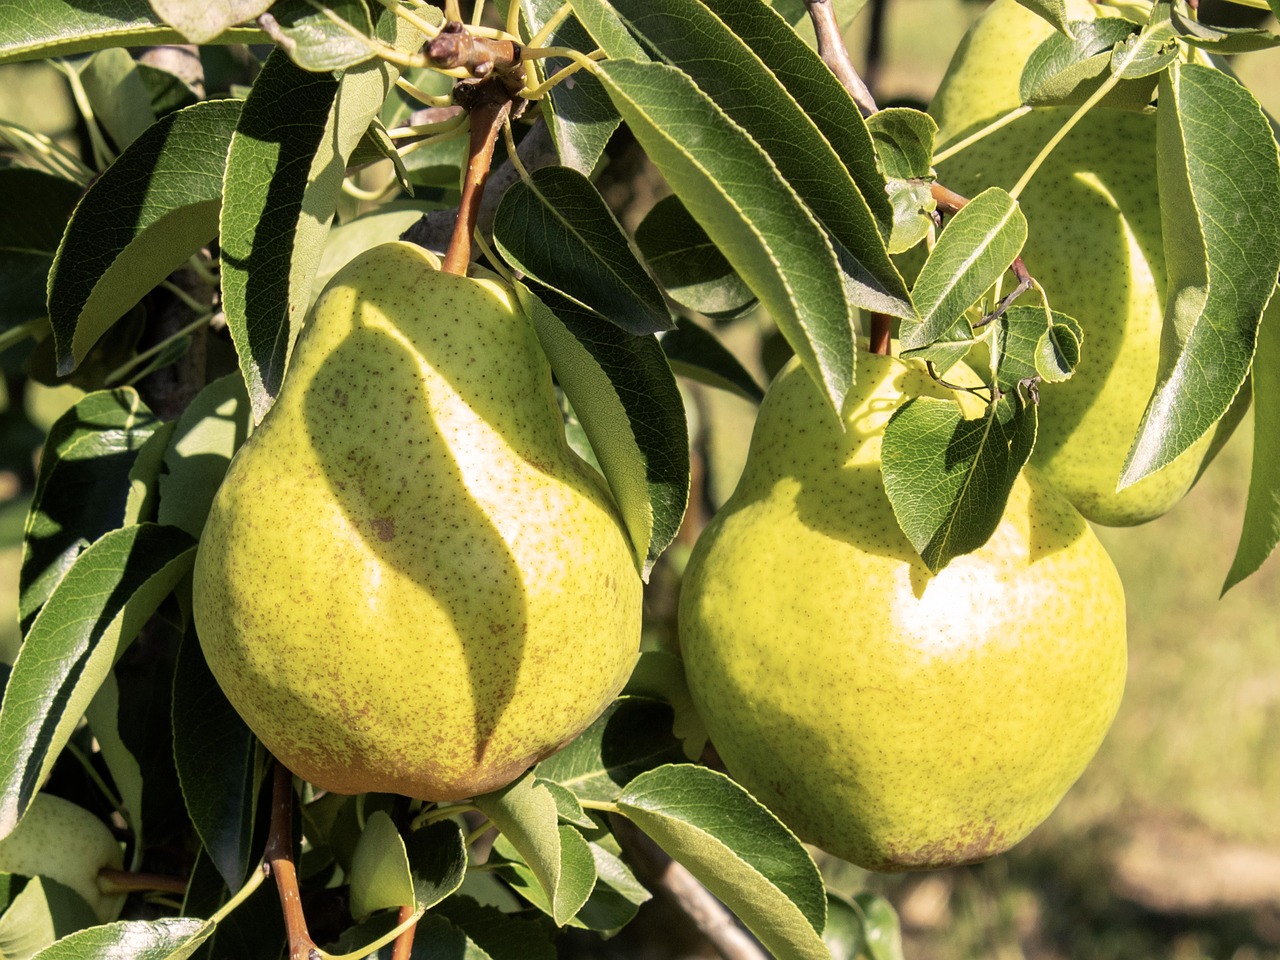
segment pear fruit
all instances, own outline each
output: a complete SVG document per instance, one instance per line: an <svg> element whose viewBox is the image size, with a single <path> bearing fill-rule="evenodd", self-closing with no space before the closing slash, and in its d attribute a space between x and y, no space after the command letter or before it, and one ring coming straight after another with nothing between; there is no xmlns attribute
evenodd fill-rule
<svg viewBox="0 0 1280 960"><path fill-rule="evenodd" d="M727 771L806 841L871 870L927 869L980 861L1010 848L1045 818L1093 757L1118 708L1126 671L1125 611L1121 582L1106 552L1079 513L1028 467L1014 486L1002 519L987 545L931 574L896 522L881 476L880 451L885 424L909 396L955 397L930 378L922 364L862 352L841 424L804 371L793 364L780 374L762 403L740 484L700 538L687 566L679 608L681 646L692 695ZM973 373L960 368L947 375L953 381Z"/></svg>
<svg viewBox="0 0 1280 960"><path fill-rule="evenodd" d="M194 616L203 650L221 689L268 749L291 770L322 788L341 793L384 791L430 800L460 799L498 789L586 728L620 690L639 655L641 584L629 540L601 477L568 448L547 361L511 290L495 282L441 273L430 254L408 243L392 242L367 250L337 273L311 310L277 401L231 463L203 532L194 569Z"/></svg>
<svg viewBox="0 0 1280 960"><path fill-rule="evenodd" d="M125 895L102 889L97 876L103 868L121 869L123 864L121 847L105 824L94 814L76 804L54 795L41 793L36 795L13 831L0 842L0 872L32 877L39 876L59 882L79 894L102 923L114 921L123 907Z"/></svg>
<svg viewBox="0 0 1280 960"><path fill-rule="evenodd" d="M1116 490L1125 461L1158 376L1166 281L1159 201L1155 187L1156 123L1154 114L1095 107L1054 150L1018 199L1030 225L1022 256L1029 271L1043 285L1052 307L1079 320L1085 334L1081 360L1072 379L1043 391L1033 464L1090 520L1107 525L1136 525L1161 515L1179 501L1197 477L1211 440L1208 434L1169 466L1121 490ZM1018 82L1028 55L1054 28L1014 0L996 0L973 25L952 61L930 109L939 124L939 144L954 142L1019 106ZM1039 108L965 149L936 167L939 181L964 196L974 196L990 185L1011 189L1040 150L1074 112L1074 107ZM1114 13L1087 2L1071 3L1069 13L1080 18Z"/></svg>

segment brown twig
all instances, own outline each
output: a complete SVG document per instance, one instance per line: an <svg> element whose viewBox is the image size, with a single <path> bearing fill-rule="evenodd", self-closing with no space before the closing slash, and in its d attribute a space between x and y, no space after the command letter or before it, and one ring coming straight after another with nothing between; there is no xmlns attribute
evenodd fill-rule
<svg viewBox="0 0 1280 960"><path fill-rule="evenodd" d="M293 798L292 775L288 769L275 761L270 827L264 859L276 884L281 904L289 947L289 960L320 960L320 952L310 936L302 907L293 852Z"/></svg>
<svg viewBox="0 0 1280 960"><path fill-rule="evenodd" d="M614 817L616 836L641 879L655 886L675 903L724 960L768 960L768 955L755 939L738 925L731 912L682 865L674 861L651 840L628 822Z"/></svg>
<svg viewBox="0 0 1280 960"><path fill-rule="evenodd" d="M496 140L504 122L511 113L513 100L506 86L499 80L486 80L471 84L460 84L454 98L469 110L471 127L468 161L457 218L442 265L444 272L465 275L471 256L472 234L477 224L484 187L490 171Z"/></svg>
<svg viewBox="0 0 1280 960"><path fill-rule="evenodd" d="M98 874L98 880L105 893L161 892L185 895L187 888L187 881L180 877L161 874L137 872L107 868L102 868Z"/></svg>
<svg viewBox="0 0 1280 960"><path fill-rule="evenodd" d="M855 101L864 116L868 116L878 110L875 100L853 65L843 39L832 0L804 0L814 27L819 55Z"/></svg>
<svg viewBox="0 0 1280 960"><path fill-rule="evenodd" d="M391 955L391 960L410 960L416 929L416 923L406 929L396 940ZM413 905L406 905L401 907L397 924L405 923L414 915L415 909Z"/></svg>
<svg viewBox="0 0 1280 960"><path fill-rule="evenodd" d="M873 354L888 356L891 352L892 319L886 313L874 312L871 315L871 326L869 338L869 351Z"/></svg>
<svg viewBox="0 0 1280 960"><path fill-rule="evenodd" d="M513 90L522 87L525 78L521 45L515 42L487 38L473 35L462 22L449 21L423 51L433 65L442 69L463 69L471 76L478 79L494 76L509 77L514 86Z"/></svg>

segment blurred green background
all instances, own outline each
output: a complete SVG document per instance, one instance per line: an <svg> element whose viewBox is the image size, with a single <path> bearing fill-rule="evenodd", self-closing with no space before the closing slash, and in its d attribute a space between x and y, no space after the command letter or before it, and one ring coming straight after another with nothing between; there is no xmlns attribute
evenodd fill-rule
<svg viewBox="0 0 1280 960"><path fill-rule="evenodd" d="M1130 958L1280 960L1280 626L1276 617L1280 564L1273 558L1262 571L1220 600L1219 590L1235 548L1247 488L1253 424L1250 416L1191 494L1166 517L1138 529L1098 530L1125 580L1129 603L1130 673L1125 703L1097 759L1048 822L1012 853L979 867L906 877L876 877L837 862L823 862L832 886L850 891L869 887L890 895L901 913L909 960L1123 960ZM883 63L875 91L880 102L927 102L967 24L983 7L973 0L890 0L886 10ZM0 394L0 643L0 657L10 660L18 642L16 601L21 532L28 492L12 465L31 448L31 430L12 414L23 408L42 430L79 394L72 388L25 388L11 378ZM62 77L45 65L0 67L0 116L70 141L76 117ZM696 391L696 408L709 435L708 481L712 500L721 500L733 486L749 437L753 408L738 399ZM1280 114L1280 50L1241 57L1235 68L1274 115ZM600 956L671 956L670 940L652 941L637 930L604 948ZM730 345L759 372L762 334L751 322L730 329ZM848 30L855 62L861 62L868 39L865 13ZM651 610L670 610L669 598L654 597Z"/></svg>

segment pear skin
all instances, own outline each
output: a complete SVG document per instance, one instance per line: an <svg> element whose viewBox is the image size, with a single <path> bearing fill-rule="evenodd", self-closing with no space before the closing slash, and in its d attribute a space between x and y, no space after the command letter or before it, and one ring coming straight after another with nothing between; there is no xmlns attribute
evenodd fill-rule
<svg viewBox="0 0 1280 960"><path fill-rule="evenodd" d="M1000 524L987 545L931 575L897 524L879 473L884 424L908 396L948 396L919 365L863 352L842 428L803 369L792 365L775 381L762 405L740 485L699 539L685 574L679 613L680 638L690 688L716 749L731 774L805 840L868 869L888 871L942 867L984 860L1011 847L1046 817L1093 757L1119 705L1126 669L1125 610L1121 582L1108 556L1079 512L1029 468L1016 483Z"/></svg>
<svg viewBox="0 0 1280 960"><path fill-rule="evenodd" d="M1029 271L1043 285L1052 307L1077 319L1085 332L1081 360L1072 379L1042 391L1038 438L1032 462L1090 521L1115 526L1140 524L1163 514L1181 499L1197 477L1212 436L1206 435L1169 466L1122 490L1116 490L1125 460L1158 377L1166 279L1159 202L1155 187L1156 116L1096 107L1061 141L1018 198L1030 226L1022 257ZM997 0L976 22L954 59L930 109L940 124L939 143L958 139L1018 106L1018 80L1027 56L1053 29L1014 0ZM1065 108L1038 108L938 165L938 180L964 196L974 196L990 185L1011 189L1039 151L1075 111ZM1085 2L1077 13L1088 16L1093 5Z"/></svg>
<svg viewBox="0 0 1280 960"><path fill-rule="evenodd" d="M385 791L431 800L461 799L497 789L576 736L614 699L635 664L640 638L641 584L630 544L602 478L568 449L547 363L531 325L502 284L442 273L422 249L398 241L366 251L337 274L312 309L277 401L230 465L203 533L195 564L195 618L205 656L228 698L268 749L294 772L324 789L342 793Z"/></svg>

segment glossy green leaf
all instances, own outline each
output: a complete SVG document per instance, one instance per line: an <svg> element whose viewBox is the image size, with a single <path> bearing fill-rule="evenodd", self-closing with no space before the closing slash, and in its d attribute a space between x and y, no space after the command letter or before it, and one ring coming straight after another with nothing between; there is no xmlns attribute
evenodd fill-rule
<svg viewBox="0 0 1280 960"><path fill-rule="evenodd" d="M898 916L890 902L882 896L865 890L853 897L853 905L860 912L866 946L866 950L871 960L905 960Z"/></svg>
<svg viewBox="0 0 1280 960"><path fill-rule="evenodd" d="M172 709L173 744L178 776L187 813L205 850L228 888L235 890L243 883L251 864L253 835L263 768L263 753L254 736L223 694L205 660L193 631L189 629L181 642L174 671Z"/></svg>
<svg viewBox="0 0 1280 960"><path fill-rule="evenodd" d="M883 235L888 224L890 213L884 195L884 180L878 168L869 130L856 103L813 48L793 30L786 28L787 18L776 4L771 8L754 0L703 0L737 37L748 45L800 106L834 150L855 182ZM866 0L836 0L839 21L848 25ZM806 11L802 3L798 14L803 18Z"/></svg>
<svg viewBox="0 0 1280 960"><path fill-rule="evenodd" d="M269 12L259 22L263 29L294 62L304 69L315 72L343 70L371 59L375 54L371 46L331 20L324 9L305 0L276 0ZM328 0L324 7L353 27L363 36L369 36L373 29L368 8L363 0ZM420 15L441 19L428 7Z"/></svg>
<svg viewBox="0 0 1280 960"><path fill-rule="evenodd" d="M1176 4L1171 11L1171 21L1179 39L1188 44L1219 54L1236 54L1271 48L1280 45L1280 36L1265 29L1242 27L1223 27L1204 22L1187 14Z"/></svg>
<svg viewBox="0 0 1280 960"><path fill-rule="evenodd" d="M588 176L595 170L613 133L620 124L620 118L599 81L583 69L573 76L572 81L557 84L543 102L543 112L562 164ZM575 16L571 16L554 29L544 46L590 51L594 45L588 33ZM531 33L540 30L562 5L562 0L524 0L522 6ZM572 62L563 58L542 59L544 77L549 77Z"/></svg>
<svg viewBox="0 0 1280 960"><path fill-rule="evenodd" d="M67 221L81 194L81 188L76 183L30 168L13 166L0 168L0 195L6 199L0 207L0 333L18 325L46 315L47 276Z"/></svg>
<svg viewBox="0 0 1280 960"><path fill-rule="evenodd" d="M1280 541L1280 431L1267 427L1280 421L1280 303L1274 296L1259 330L1257 348L1252 369L1252 386L1255 424L1253 436L1252 466L1242 529L1236 552L1222 589L1226 591L1258 570Z"/></svg>
<svg viewBox="0 0 1280 960"><path fill-rule="evenodd" d="M530 869L541 887L554 922L559 926L571 919L586 900L594 881L593 861L582 837L573 826L559 824L555 800L548 789L530 773L500 791L476 798L473 802L494 824Z"/></svg>
<svg viewBox="0 0 1280 960"><path fill-rule="evenodd" d="M190 918L167 918L149 921L133 920L92 927L73 934L43 949L33 960L187 960L213 932L215 926L208 921Z"/></svg>
<svg viewBox="0 0 1280 960"><path fill-rule="evenodd" d="M918 324L903 324L901 339L903 353L929 356L926 349L948 333L971 305L995 283L1018 255L1027 236L1027 222L1016 201L1003 189L991 187L976 196L949 221L929 255L914 285L913 294L921 319Z"/></svg>
<svg viewBox="0 0 1280 960"><path fill-rule="evenodd" d="M820 874L803 845L779 820L728 777L697 765L664 766L636 777L617 800L618 809L726 904L776 958L830 960L820 936L826 917L826 897Z"/></svg>
<svg viewBox="0 0 1280 960"><path fill-rule="evenodd" d="M147 293L216 235L224 165L231 135L241 111L238 100L206 101L164 117L133 142L89 188L75 212L59 247L50 278L48 300L60 374L71 373L105 331Z"/></svg>
<svg viewBox="0 0 1280 960"><path fill-rule="evenodd" d="M576 17L599 47L606 53L609 59L648 62L648 54L609 6L599 0L570 0Z"/></svg>
<svg viewBox="0 0 1280 960"><path fill-rule="evenodd" d="M929 115L918 110L890 107L879 111L867 119L866 124L873 141L881 167L886 177L902 180L930 177L937 123Z"/></svg>
<svg viewBox="0 0 1280 960"><path fill-rule="evenodd" d="M1044 307L1013 305L998 319L995 359L998 385L1002 391L1011 392L1027 381L1034 379L1056 382L1070 378L1079 359L1084 333L1076 320L1058 312L1046 313Z"/></svg>
<svg viewBox="0 0 1280 960"><path fill-rule="evenodd" d="M936 573L954 558L983 546L999 524L1011 487L1031 453L1036 438L1036 405L1017 389L987 408L985 416L966 420L955 402L927 397L915 397L896 410L886 427L882 447L884 485L899 525L929 568Z"/></svg>
<svg viewBox="0 0 1280 960"><path fill-rule="evenodd" d="M911 249L926 238L935 224L934 218L937 207L937 203L932 194L931 181L890 179L887 188L893 210L893 223L888 245L891 254L899 254Z"/></svg>
<svg viewBox="0 0 1280 960"><path fill-rule="evenodd" d="M326 235L341 192L347 160L382 107L398 76L398 69L380 60L352 67L339 80L327 74L307 73L278 51L269 58L253 87L231 142L226 168L225 192L221 220L221 247L223 304L250 397L255 422L260 421L279 390L291 347L304 319ZM405 51L417 48L423 37L397 18L396 47ZM282 115L289 116L289 124L279 123Z"/></svg>
<svg viewBox="0 0 1280 960"><path fill-rule="evenodd" d="M462 930L494 960L555 960L557 954L552 942L553 928L540 912L522 916L503 912L492 906L478 904L467 896L454 896L440 903L432 912L448 919L450 923Z"/></svg>
<svg viewBox="0 0 1280 960"><path fill-rule="evenodd" d="M363 920L376 911L393 907L410 906L414 904L414 890L405 843L389 815L381 811L376 811L368 817L355 849L350 874L351 913L358 920Z"/></svg>
<svg viewBox="0 0 1280 960"><path fill-rule="evenodd" d="M649 267L672 299L682 306L715 318L735 317L753 308L756 302L754 295L676 196L667 196L654 205L637 228L635 239Z"/></svg>
<svg viewBox="0 0 1280 960"><path fill-rule="evenodd" d="M589 845L576 828L568 824L559 825L561 866L557 895L554 905L543 884L506 837L500 836L495 842L490 862L498 866L500 875L517 894L548 915L559 926L586 926L576 916L590 899L596 884L595 862Z"/></svg>
<svg viewBox="0 0 1280 960"><path fill-rule="evenodd" d="M1280 268L1280 216L1276 216L1280 184L1280 158L1269 121L1251 94L1230 76L1212 68L1177 63L1160 76L1157 171L1168 277L1160 376L1121 475L1121 489L1162 468L1190 447L1224 415L1250 370L1261 315L1272 294Z"/></svg>
<svg viewBox="0 0 1280 960"><path fill-rule="evenodd" d="M529 278L594 311L631 334L642 335L670 329L675 326L660 290L640 261L633 246L594 185L583 174L566 167L551 166L534 171L529 181L518 180L506 191L495 215L494 239L502 256Z"/></svg>
<svg viewBox="0 0 1280 960"><path fill-rule="evenodd" d="M145 524L106 533L76 559L33 622L10 675L0 716L0 838L12 832L120 652L189 569L196 549L189 535L173 528Z"/></svg>
<svg viewBox="0 0 1280 960"><path fill-rule="evenodd" d="M0 917L0 955L9 960L25 960L56 940L99 922L92 909L82 897L70 888L47 877L34 876L30 878Z"/></svg>
<svg viewBox="0 0 1280 960"><path fill-rule="evenodd" d="M861 910L843 898L828 894L828 904L827 921L822 934L824 943L831 953L832 960L867 960L868 954Z"/></svg>
<svg viewBox="0 0 1280 960"><path fill-rule="evenodd" d="M653 336L637 337L550 290L519 283L515 286L522 308L531 319L559 383L582 424L622 514L643 577L647 578L653 564L677 533L687 504L689 485L689 454L683 401L662 350Z"/></svg>
<svg viewBox="0 0 1280 960"><path fill-rule="evenodd" d="M1023 6L1052 25L1063 34L1069 37L1073 35L1073 25L1068 19L1068 13L1066 0L1018 0Z"/></svg>
<svg viewBox="0 0 1280 960"><path fill-rule="evenodd" d="M537 781L549 790L555 802L559 819L563 823L567 823L588 830L593 830L598 825L586 814L574 793L557 782L539 777Z"/></svg>
<svg viewBox="0 0 1280 960"><path fill-rule="evenodd" d="M1163 5L1153 7L1152 20L1139 34L1130 37L1116 46L1112 53L1110 65L1112 73L1124 80L1151 79L1181 55L1181 49L1176 41L1174 28L1168 17L1169 8Z"/></svg>
<svg viewBox="0 0 1280 960"><path fill-rule="evenodd" d="M458 824L450 821L441 821L428 825L410 834L404 839L413 887L414 902L418 909L431 909L451 895L459 888L466 876L468 857L462 829Z"/></svg>
<svg viewBox="0 0 1280 960"><path fill-rule="evenodd" d="M205 386L178 419L163 458L163 469L158 482L160 499L158 521L182 529L198 539L202 531L214 497L233 455L249 434L249 406L243 379L236 373L222 377Z"/></svg>
<svg viewBox="0 0 1280 960"><path fill-rule="evenodd" d="M191 3L186 0L150 0L151 7L161 19L193 44L207 44L235 25L253 20L272 6L273 0L221 0L215 3Z"/></svg>
<svg viewBox="0 0 1280 960"><path fill-rule="evenodd" d="M674 372L713 386L731 391L757 404L763 400L764 392L753 376L721 342L713 333L688 318L679 317L676 329L659 335L658 340Z"/></svg>
<svg viewBox="0 0 1280 960"><path fill-rule="evenodd" d="M682 72L665 64L607 60L598 70L612 99L637 138L691 214L768 309L833 408L839 410L852 383L855 351L855 328L851 302L847 301L835 250L810 211L780 175L766 153Z"/></svg>
<svg viewBox="0 0 1280 960"><path fill-rule="evenodd" d="M106 677L86 709L85 717L121 803L121 812L137 844L145 844L146 826L144 819L144 778L140 763L121 736L121 690L113 670Z"/></svg>
<svg viewBox="0 0 1280 960"><path fill-rule="evenodd" d="M492 960L491 956L479 946L461 929L455 926L443 916L429 915L417 924L412 955L413 960Z"/></svg>
<svg viewBox="0 0 1280 960"><path fill-rule="evenodd" d="M569 790L579 799L596 802L611 802L617 799L626 784L643 772L665 764L678 763L685 759L678 742L672 734L673 711L668 704L652 699L624 696L614 701L588 728L566 747L541 762L535 769L538 778L553 782Z"/></svg>
<svg viewBox="0 0 1280 960"><path fill-rule="evenodd" d="M155 520L158 503L158 485L164 457L176 426L176 421L169 421L159 425L138 451L128 475L130 486L124 513L125 526Z"/></svg>
<svg viewBox="0 0 1280 960"><path fill-rule="evenodd" d="M590 843L589 847L594 860L597 879L591 895L575 917L575 924L609 937L618 932L636 916L641 905L652 898L652 894L641 884L623 861L597 843Z"/></svg>
<svg viewBox="0 0 1280 960"><path fill-rule="evenodd" d="M767 154L779 173L829 233L845 276L846 292L856 306L904 317L914 316L904 283L889 258L880 232L888 228L890 214L883 184L869 151L864 160L875 182L864 194L826 137L781 81L743 40L706 6L696 0L606 0L626 24L667 63L679 69ZM852 106L843 120L846 125L860 122L859 112ZM743 6L742 0L719 0L730 11ZM878 218L869 205L868 197L877 204ZM775 30L786 30L774 17ZM753 9L768 9L752 2Z"/></svg>
<svg viewBox="0 0 1280 960"><path fill-rule="evenodd" d="M145 132L157 119L151 105L150 93L133 58L126 50L112 48L96 52L78 67L81 81L95 117L111 137L117 147L123 149Z"/></svg>
<svg viewBox="0 0 1280 960"><path fill-rule="evenodd" d="M129 474L139 450L161 424L131 387L87 394L54 423L45 442L40 471L25 524L20 585L19 618L24 631L29 629L36 614L83 550L97 538L123 524L130 487Z"/></svg>
<svg viewBox="0 0 1280 960"><path fill-rule="evenodd" d="M186 39L160 19L147 0L111 0L107 2L84 3L73 0L5 0L0 6L0 62L63 56L110 47L183 43ZM234 29L216 37L219 43L259 43L265 38L258 29Z"/></svg>

